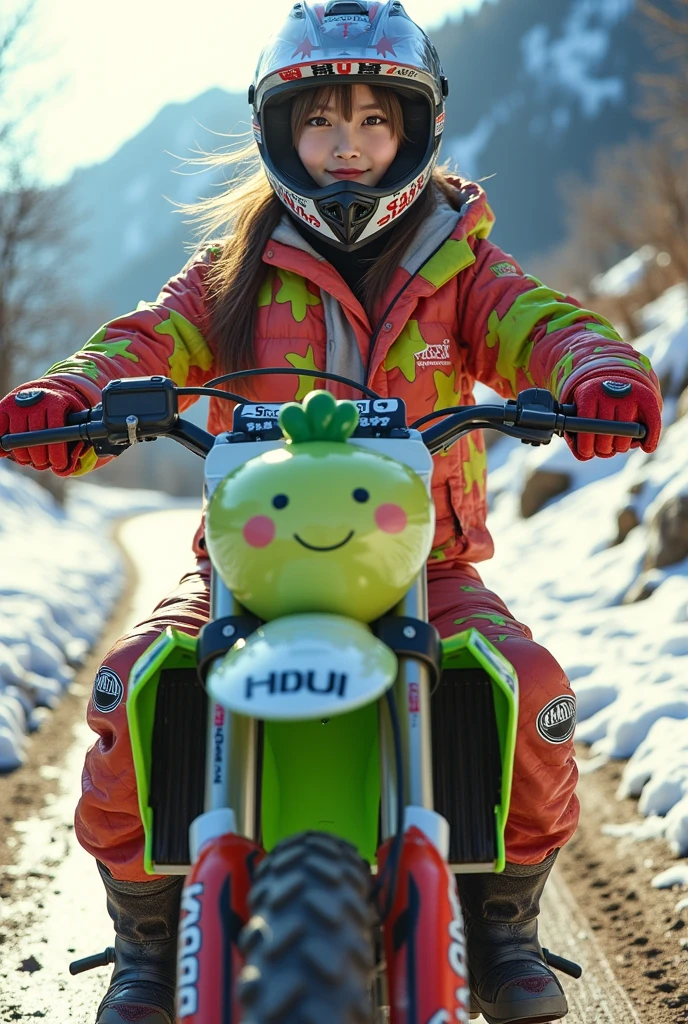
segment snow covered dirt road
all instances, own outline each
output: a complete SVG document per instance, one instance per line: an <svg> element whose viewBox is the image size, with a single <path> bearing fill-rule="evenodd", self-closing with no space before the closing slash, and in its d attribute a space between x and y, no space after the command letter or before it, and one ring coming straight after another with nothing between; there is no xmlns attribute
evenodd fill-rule
<svg viewBox="0 0 688 1024"><path fill-rule="evenodd" d="M78 680L78 685L33 739L27 764L0 780L0 1024L40 1019L90 1024L107 983L108 969L70 978L68 961L103 949L113 941L111 927L104 908L104 896L92 860L75 843L71 821L78 794L83 753L92 736L84 724L85 705L98 658L95 654ZM672 861L661 839L644 845L600 835L601 821L608 820L615 780L606 770L582 777L583 826L562 856L546 896L543 917L543 941L555 952L580 962L586 970L582 982L564 980L571 1007L569 1024L634 1024L651 1020L655 1024L677 1024L688 1019L688 990L682 968L681 919L672 913L678 895L652 890L644 878ZM150 514L123 526L119 537L136 569L139 581L102 642L100 653L131 623L145 615L189 565L189 542L199 514L193 510ZM613 808L619 821L636 815L629 801Z"/></svg>
<svg viewBox="0 0 688 1024"><path fill-rule="evenodd" d="M107 985L110 970L97 970L72 978L68 971L69 961L101 951L113 941L112 926L105 909L104 891L91 857L80 848L73 834L73 812L79 796L84 753L94 738L85 721L86 705L99 659L118 636L144 617L193 565L190 544L199 519L198 509L159 512L129 520L119 528L118 538L130 564L128 593L100 645L80 675L78 683L39 733L34 735L27 765L0 781L0 1024L45 1018L57 1024L69 1021L90 1024Z"/></svg>

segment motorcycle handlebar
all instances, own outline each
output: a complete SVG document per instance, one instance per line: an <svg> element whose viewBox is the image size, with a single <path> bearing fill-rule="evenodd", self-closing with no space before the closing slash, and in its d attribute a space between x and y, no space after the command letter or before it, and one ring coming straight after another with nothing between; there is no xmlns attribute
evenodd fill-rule
<svg viewBox="0 0 688 1024"><path fill-rule="evenodd" d="M637 423L586 418L565 414L562 410L575 410L575 406L557 406L547 409L539 405L531 406L517 402L506 402L503 406L491 405L465 407L422 432L423 440L432 454L448 450L460 437L474 429L491 428L535 444L547 443L555 433L560 436L566 433L588 433L627 437L642 440L646 434L646 427Z"/></svg>
<svg viewBox="0 0 688 1024"><path fill-rule="evenodd" d="M500 405L481 405L458 408L456 412L421 432L423 440L432 454L447 450L464 434L476 429L491 428L532 443L546 443L554 433L590 433L626 437L641 440L647 435L643 424L576 417L574 405L554 405L549 410L542 406L510 401ZM8 452L21 448L79 441L90 443L108 438L108 431L101 420L90 420L93 410L70 414L67 426L0 436L0 446ZM184 428L188 426L197 436L206 433L181 420L177 420L176 428L165 432L184 443ZM205 454L202 438L195 436L196 446L191 448L199 454Z"/></svg>

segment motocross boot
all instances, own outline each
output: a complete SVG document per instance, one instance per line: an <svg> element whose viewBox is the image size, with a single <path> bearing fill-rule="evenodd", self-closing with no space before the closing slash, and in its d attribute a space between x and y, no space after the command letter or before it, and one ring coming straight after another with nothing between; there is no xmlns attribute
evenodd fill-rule
<svg viewBox="0 0 688 1024"><path fill-rule="evenodd" d="M540 1024L561 1019L568 1013L568 1005L561 985L546 963L538 937L537 921L540 898L558 851L538 865L507 864L504 872L499 874L457 875L457 882L464 912L471 994L471 1015L482 1013L488 1024Z"/></svg>
<svg viewBox="0 0 688 1024"><path fill-rule="evenodd" d="M149 882L127 882L115 880L105 865L97 864L106 889L108 911L115 927L115 965L109 987L98 1009L96 1024L175 1024L175 1003L177 935L183 877L154 879Z"/></svg>

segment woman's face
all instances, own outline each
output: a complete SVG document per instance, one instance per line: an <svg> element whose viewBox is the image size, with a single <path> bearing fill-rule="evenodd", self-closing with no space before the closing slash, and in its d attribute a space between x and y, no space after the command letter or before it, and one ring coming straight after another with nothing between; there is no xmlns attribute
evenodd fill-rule
<svg viewBox="0 0 688 1024"><path fill-rule="evenodd" d="M323 110L313 109L307 114L297 146L297 152L305 168L318 185L325 186L337 181L349 180L372 186L377 185L391 164L397 152L398 145L391 132L389 124L369 87L365 85L355 85L353 89L352 120L347 122L330 102Z"/></svg>

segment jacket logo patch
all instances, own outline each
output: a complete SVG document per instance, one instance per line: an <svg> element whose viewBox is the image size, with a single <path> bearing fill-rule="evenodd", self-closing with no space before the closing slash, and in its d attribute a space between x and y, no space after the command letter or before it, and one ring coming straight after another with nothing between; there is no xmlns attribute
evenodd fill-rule
<svg viewBox="0 0 688 1024"><path fill-rule="evenodd" d="M103 666L99 670L94 682L93 701L95 708L102 713L109 713L115 710L122 701L124 693L124 686L118 675L109 668Z"/></svg>
<svg viewBox="0 0 688 1024"><path fill-rule="evenodd" d="M509 276L521 276L514 265L506 261L501 261L490 266L490 270L498 277Z"/></svg>
<svg viewBox="0 0 688 1024"><path fill-rule="evenodd" d="M566 742L571 738L575 730L576 722L576 700L572 695L562 695L549 702L539 713L536 720L537 731L541 738L550 743L559 744Z"/></svg>
<svg viewBox="0 0 688 1024"><path fill-rule="evenodd" d="M444 339L441 343L427 346L424 350L415 354L416 363L417 367L422 369L428 367L447 366L451 365L450 347L451 343L449 339Z"/></svg>

